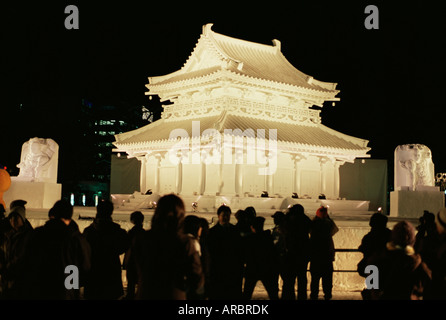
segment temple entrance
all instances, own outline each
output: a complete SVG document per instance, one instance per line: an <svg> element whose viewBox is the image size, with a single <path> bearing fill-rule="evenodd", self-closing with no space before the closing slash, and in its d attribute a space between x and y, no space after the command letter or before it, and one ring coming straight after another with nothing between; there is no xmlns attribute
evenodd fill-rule
<svg viewBox="0 0 446 320"><path fill-rule="evenodd" d="M317 198L320 192L320 172L315 170L311 170L306 171L302 171L301 174L301 191L299 196L303 196L307 195L313 198Z"/></svg>

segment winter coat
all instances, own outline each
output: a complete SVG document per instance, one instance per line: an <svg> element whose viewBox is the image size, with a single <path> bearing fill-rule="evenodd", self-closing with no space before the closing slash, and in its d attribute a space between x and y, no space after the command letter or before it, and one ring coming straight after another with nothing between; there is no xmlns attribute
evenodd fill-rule
<svg viewBox="0 0 446 320"><path fill-rule="evenodd" d="M219 223L209 229L208 244L210 260L210 299L237 299L241 297L242 288L243 266L243 245L242 238L236 227L231 224L223 226Z"/></svg>
<svg viewBox="0 0 446 320"><path fill-rule="evenodd" d="M123 269L127 270L126 271L126 276L128 280L137 281L137 274L136 263L134 255L132 251L132 244L138 236L139 235L144 234L145 231L142 226L139 226L135 225L128 233L130 243L130 247L127 250L124 256L123 265Z"/></svg>
<svg viewBox="0 0 446 320"><path fill-rule="evenodd" d="M386 250L382 257L370 262L378 267L379 275L379 287L380 295L379 299L384 300L419 300L423 295L424 289L429 285L431 278L431 272L422 260L420 255L415 252L412 247L408 246L404 248L396 246L389 242Z"/></svg>
<svg viewBox="0 0 446 320"><path fill-rule="evenodd" d="M300 214L289 217L287 215L281 228L283 231L283 241L284 259L285 263L291 263L308 262L310 254L310 240L309 235L312 222L308 216L304 214Z"/></svg>
<svg viewBox="0 0 446 320"><path fill-rule="evenodd" d="M331 262L335 260L335 251L334 242L332 236L339 230L334 222L334 221L329 218L320 218L316 216L313 220L311 225L310 240L310 259L311 263L326 263Z"/></svg>
<svg viewBox="0 0 446 320"><path fill-rule="evenodd" d="M274 247L273 239L269 230L258 233L253 233L247 237L245 245L246 272L245 272L246 276L251 276L256 278L260 278L265 275L270 275L277 272L278 264L278 256Z"/></svg>
<svg viewBox="0 0 446 320"><path fill-rule="evenodd" d="M204 278L200 258L192 239L186 235L181 233L177 234L167 234L148 230L143 235L139 235L135 240L132 250L135 256L138 273L138 288L136 297L138 299L173 300L185 300L189 290L198 294L202 293L204 286Z"/></svg>
<svg viewBox="0 0 446 320"><path fill-rule="evenodd" d="M85 282L86 276L90 268L90 248L87 242L80 232L77 224L73 221L67 226L62 220L58 219L47 220L44 226L36 228L29 240L29 250L30 254L27 258L28 263L26 276L28 288L26 297L33 299L80 299L80 293L78 289L73 289L65 287L65 281L69 274L65 274L66 267L70 265L77 266L79 273L79 288L83 286Z"/></svg>
<svg viewBox="0 0 446 320"><path fill-rule="evenodd" d="M25 289L25 281L23 275L28 267L26 264L27 247L31 234L32 236L33 229L31 225L24 223L24 225L17 230L11 228L2 234L2 239L3 262L1 264L1 268L2 296L7 299L14 298L19 298Z"/></svg>
<svg viewBox="0 0 446 320"><path fill-rule="evenodd" d="M439 300L437 299L446 300L446 235L440 236L440 241L435 258L431 261L430 268L432 271L432 284L427 293L426 299L430 299Z"/></svg>
<svg viewBox="0 0 446 320"><path fill-rule="evenodd" d="M91 248L91 270L85 288L85 299L106 299L110 300L120 298L123 294L122 273L120 255L126 252L130 244L127 232L121 228L119 224L113 222L111 219L95 219L91 225L84 229L83 233Z"/></svg>
<svg viewBox="0 0 446 320"><path fill-rule="evenodd" d="M358 248L359 251L363 253L363 258L358 264L357 269L360 276L364 277L368 276L365 273L365 267L370 264L370 259L373 259L377 256L381 255L386 249L386 245L390 240L391 230L387 228L372 228L372 230L363 237L360 245Z"/></svg>

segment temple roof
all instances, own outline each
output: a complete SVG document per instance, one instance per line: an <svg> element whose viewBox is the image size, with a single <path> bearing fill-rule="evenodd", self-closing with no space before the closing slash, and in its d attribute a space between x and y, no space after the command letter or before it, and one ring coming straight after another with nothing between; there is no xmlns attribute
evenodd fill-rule
<svg viewBox="0 0 446 320"><path fill-rule="evenodd" d="M211 31L212 24L208 24L203 27L203 32L190 56L180 70L163 76L149 77L149 82L147 86L152 92L147 94L156 94L156 88L167 85L207 76L224 72L229 72L233 75L237 75L245 79L252 79L307 89L313 92L320 92L326 94L332 93L333 98L339 92L336 88L337 83L332 83L319 81L295 68L285 57L281 51L280 41L273 39L273 45L267 45L234 38Z"/></svg>
<svg viewBox="0 0 446 320"><path fill-rule="evenodd" d="M162 119L138 129L115 136L116 140L114 144L121 150L129 150L143 148L151 149L150 147L159 142L167 148L170 133L175 129L184 129L191 138L192 134L192 121L200 121L200 134L207 129L217 129L222 135L225 129L239 129L242 131L249 129L253 129L253 139L257 134L257 129L265 129L265 138L268 139L268 133L270 129L277 129L277 139L279 143L307 150L323 150L341 154L347 152L352 154L367 156L366 152L371 149L367 147L368 141L343 134L327 127L321 124L307 125L303 125L279 122L268 119L259 119L232 114L223 111L220 115L210 116L200 118L184 120L178 120Z"/></svg>

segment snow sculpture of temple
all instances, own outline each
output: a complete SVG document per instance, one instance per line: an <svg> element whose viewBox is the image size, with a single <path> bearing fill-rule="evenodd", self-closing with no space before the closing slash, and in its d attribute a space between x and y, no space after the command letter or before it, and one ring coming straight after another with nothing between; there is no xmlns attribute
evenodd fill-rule
<svg viewBox="0 0 446 320"><path fill-rule="evenodd" d="M193 51L181 69L163 76L149 77L148 95L159 95L162 101L173 102L165 106L161 119L141 128L115 136L115 151L124 151L131 157L137 157L141 162L141 192L151 189L155 193L164 194L172 192L185 196L198 195L237 197L259 197L262 193L277 197L290 197L294 194L316 198L323 193L327 199L337 199L339 195L339 167L346 162L353 162L356 157L368 157L368 141L343 134L321 124L320 110L311 108L317 106L322 107L325 101L338 101L336 83L323 82L303 73L290 64L282 53L280 40L273 40L273 45L266 45L238 39L211 31L212 24L206 24Z"/></svg>

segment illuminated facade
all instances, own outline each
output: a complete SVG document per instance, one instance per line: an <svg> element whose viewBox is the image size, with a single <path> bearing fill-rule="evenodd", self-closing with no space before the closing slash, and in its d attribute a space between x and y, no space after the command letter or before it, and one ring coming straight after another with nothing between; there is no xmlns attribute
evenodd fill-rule
<svg viewBox="0 0 446 320"><path fill-rule="evenodd" d="M355 158L369 157L368 141L343 134L322 125L319 108L327 101L338 101L336 83L323 82L303 73L290 64L282 53L280 40L273 40L273 45L266 45L238 39L214 32L209 24L203 27L203 32L190 56L180 70L163 76L149 77L148 95L158 95L161 100L173 103L164 107L161 119L135 130L115 135L115 150L125 152L141 161L140 191L144 193L149 189L160 194L172 192L186 196L194 195L250 197L258 197L266 191L270 197L290 197L294 192L300 197L308 196L314 199L323 194L329 199L337 199L339 195L339 167L346 162L353 162Z"/></svg>

